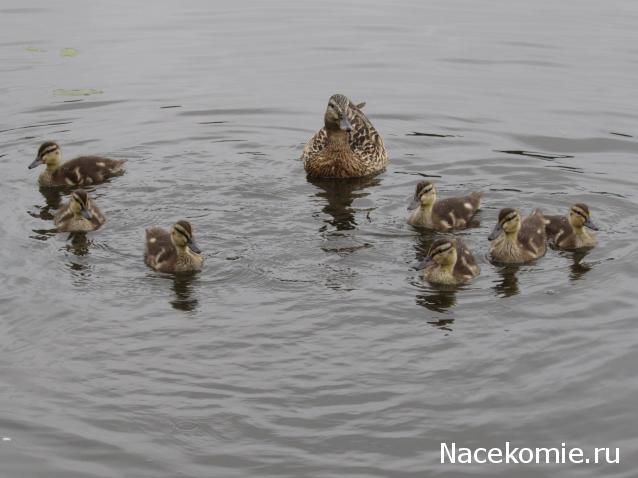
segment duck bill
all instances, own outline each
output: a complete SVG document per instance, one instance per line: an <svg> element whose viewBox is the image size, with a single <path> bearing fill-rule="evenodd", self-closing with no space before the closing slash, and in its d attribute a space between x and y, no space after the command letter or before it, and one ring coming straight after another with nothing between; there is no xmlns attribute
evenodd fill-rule
<svg viewBox="0 0 638 478"><path fill-rule="evenodd" d="M420 207L421 203L420 199L413 199L406 209L410 210L414 210Z"/></svg>
<svg viewBox="0 0 638 478"><path fill-rule="evenodd" d="M500 224L497 224L489 235L488 238L489 241L491 241L495 239L499 236L500 236L503 231L503 230Z"/></svg>
<svg viewBox="0 0 638 478"><path fill-rule="evenodd" d="M586 227L592 230L598 231L599 229L599 227L589 219L588 218L584 225Z"/></svg>
<svg viewBox="0 0 638 478"><path fill-rule="evenodd" d="M347 117L346 118L345 116L340 119L340 123L339 125L341 130L346 131L350 131L352 130L352 126L350 122Z"/></svg>
<svg viewBox="0 0 638 478"><path fill-rule="evenodd" d="M431 256L427 256L429 257L426 257L412 268L416 269L414 270L422 270L429 266L429 265L433 263L433 260Z"/></svg>
<svg viewBox="0 0 638 478"><path fill-rule="evenodd" d="M199 247L193 239L190 239L187 244L188 246L191 251L197 254L199 254L201 253L201 249Z"/></svg>
<svg viewBox="0 0 638 478"><path fill-rule="evenodd" d="M43 164L43 162L42 158L38 157L36 157L34 161L28 166L28 169L32 169L42 164Z"/></svg>
<svg viewBox="0 0 638 478"><path fill-rule="evenodd" d="M80 212L82 216L83 217L88 220L91 220L93 217L93 215L89 209L83 207Z"/></svg>

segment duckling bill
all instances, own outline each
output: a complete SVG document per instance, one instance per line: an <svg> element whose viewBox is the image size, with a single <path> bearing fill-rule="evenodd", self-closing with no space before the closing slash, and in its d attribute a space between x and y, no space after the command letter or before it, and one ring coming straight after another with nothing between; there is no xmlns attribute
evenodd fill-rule
<svg viewBox="0 0 638 478"><path fill-rule="evenodd" d="M598 227L591 221L589 208L586 204L580 203L576 203L571 206L567 217L554 215L545 217L549 222L546 227L548 241L558 249L567 250L571 250L594 247L597 242L595 236L587 231L587 229L598 231Z"/></svg>
<svg viewBox="0 0 638 478"><path fill-rule="evenodd" d="M422 276L431 283L447 285L458 285L469 281L480 274L480 269L475 260L474 256L464 243L460 238L440 238L435 241L430 248L428 255L416 268L422 271Z"/></svg>
<svg viewBox="0 0 638 478"><path fill-rule="evenodd" d="M425 227L431 229L444 232L454 229L460 229L468 227L470 221L480 207L482 192L473 192L466 196L437 200L437 193L434 184L428 181L422 181L417 184L413 200L408 208L411 212L408 218L408 224Z"/></svg>
<svg viewBox="0 0 638 478"><path fill-rule="evenodd" d="M171 273L196 271L201 270L203 263L201 252L194 239L192 226L188 221L180 220L173 225L169 232L159 227L153 227L146 229L145 252L145 263L158 272L166 272Z"/></svg>
<svg viewBox="0 0 638 478"><path fill-rule="evenodd" d="M105 217L89 196L86 191L80 189L73 192L70 197L69 201L63 205L59 212L54 216L54 222L59 232L89 232L97 229L103 225L106 221Z"/></svg>
<svg viewBox="0 0 638 478"><path fill-rule="evenodd" d="M335 94L329 100L324 117L324 126L308 142L305 146L301 158L304 163L304 167L309 177L322 178L349 178L362 177L378 173L385 168L388 158L383 140L370 121L361 109L365 103L355 104L346 96L339 94Z"/></svg>
<svg viewBox="0 0 638 478"><path fill-rule="evenodd" d="M494 261L515 264L528 262L541 257L546 254L546 233L545 228L547 221L540 210L536 209L522 221L519 210L511 208L505 208L500 211L497 223L488 238L491 242L490 255Z"/></svg>
<svg viewBox="0 0 638 478"><path fill-rule="evenodd" d="M112 177L123 174L125 160L116 160L98 156L81 156L63 163L61 161L62 156L60 146L51 140L40 145L36 158L28 167L30 170L44 164L46 168L39 176L38 181L41 186L83 186L102 183Z"/></svg>

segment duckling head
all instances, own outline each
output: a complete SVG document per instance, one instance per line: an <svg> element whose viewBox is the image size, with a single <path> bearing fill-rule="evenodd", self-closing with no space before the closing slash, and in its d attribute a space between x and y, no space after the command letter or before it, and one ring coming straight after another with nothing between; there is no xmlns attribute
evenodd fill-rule
<svg viewBox="0 0 638 478"><path fill-rule="evenodd" d="M70 202L69 206L73 214L77 216L81 216L87 220L91 220L93 216L90 206L90 200L86 191L80 189L75 191L71 195Z"/></svg>
<svg viewBox="0 0 638 478"><path fill-rule="evenodd" d="M457 252L454 239L448 238L440 238L434 241L429 250L427 257L422 260L415 268L419 270L425 269L433 263L435 263L444 268L451 268L456 264L457 258Z"/></svg>
<svg viewBox="0 0 638 478"><path fill-rule="evenodd" d="M180 220L173 225L171 229L171 239L176 248L182 250L188 247L193 253L200 254L201 251L194 240L191 225L188 221Z"/></svg>
<svg viewBox="0 0 638 478"><path fill-rule="evenodd" d="M334 94L329 100L327 108L324 117L325 127L327 131L341 131L348 132L352 130L352 126L347 116L347 112L349 107L349 101L346 96L339 94Z"/></svg>
<svg viewBox="0 0 638 478"><path fill-rule="evenodd" d="M590 212L588 206L582 203L576 203L570 207L570 210L568 218L570 225L575 229L581 229L584 227L594 230L600 229L591 221L590 216Z"/></svg>
<svg viewBox="0 0 638 478"><path fill-rule="evenodd" d="M38 150L37 155L35 159L28 167L28 169L32 169L44 163L48 167L55 167L60 163L61 159L61 152L60 148L58 144L52 141L48 141L41 144Z"/></svg>
<svg viewBox="0 0 638 478"><path fill-rule="evenodd" d="M492 241L504 233L508 236L516 235L520 229L521 225L521 220L520 213L517 209L509 208L505 208L500 211L497 223L490 235L488 236L488 240Z"/></svg>
<svg viewBox="0 0 638 478"><path fill-rule="evenodd" d="M408 207L408 210L413 210L421 206L426 208L426 209L432 206L436 200L436 189L433 183L426 181L420 181L416 186L415 193L413 199L411 203Z"/></svg>

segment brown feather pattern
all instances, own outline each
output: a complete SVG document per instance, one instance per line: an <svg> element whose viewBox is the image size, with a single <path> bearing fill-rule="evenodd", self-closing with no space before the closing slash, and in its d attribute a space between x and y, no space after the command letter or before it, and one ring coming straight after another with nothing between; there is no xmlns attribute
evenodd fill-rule
<svg viewBox="0 0 638 478"><path fill-rule="evenodd" d="M367 117L360 108L363 104L357 105L342 95L334 95L342 98L342 106L352 127L350 132L339 132L345 135L342 145L332 145L325 127L321 128L308 142L305 146L301 157L308 175L312 177L332 177L336 178L361 177L377 173L385 168L388 158L383 140Z"/></svg>

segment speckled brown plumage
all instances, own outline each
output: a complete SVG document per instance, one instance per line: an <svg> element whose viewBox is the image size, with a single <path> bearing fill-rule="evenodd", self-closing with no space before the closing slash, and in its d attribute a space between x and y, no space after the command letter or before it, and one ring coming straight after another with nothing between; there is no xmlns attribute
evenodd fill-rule
<svg viewBox="0 0 638 478"><path fill-rule="evenodd" d="M361 109L364 104L356 105L343 95L333 95L329 102L341 113L345 114L351 125L351 131L331 129L328 123L313 136L305 146L301 157L306 171L310 177L340 178L361 177L377 173L383 170L387 163L387 155L383 140Z"/></svg>

